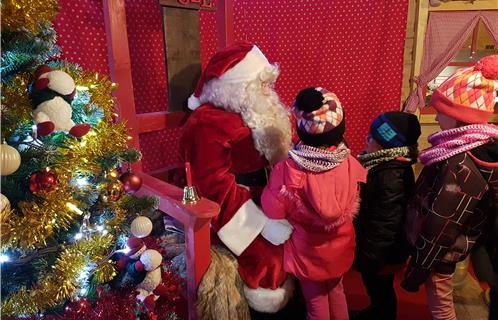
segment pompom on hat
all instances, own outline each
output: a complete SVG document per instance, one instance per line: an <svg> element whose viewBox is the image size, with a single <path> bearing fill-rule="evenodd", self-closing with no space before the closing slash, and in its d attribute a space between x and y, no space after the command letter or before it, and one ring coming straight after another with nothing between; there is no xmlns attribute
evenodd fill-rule
<svg viewBox="0 0 498 320"><path fill-rule="evenodd" d="M201 94L205 83L213 79L219 79L228 83L236 83L255 80L265 68L272 67L268 60L257 46L249 43L241 43L223 49L215 54L211 59L201 75L194 92L188 100L188 108L194 110L201 105L199 98Z"/></svg>
<svg viewBox="0 0 498 320"><path fill-rule="evenodd" d="M336 95L326 89L318 87L319 88L308 88L301 90L298 94L292 107L292 111L296 119L296 127L299 138L307 145L317 147L325 145L335 145L342 141L345 130L345 117L342 105Z"/></svg>
<svg viewBox="0 0 498 320"><path fill-rule="evenodd" d="M452 118L467 124L476 124L487 123L490 117L493 113L498 87L498 55L492 55L482 58L475 66L468 68L459 70L445 81L434 91L430 101L430 105L440 112Z"/></svg>

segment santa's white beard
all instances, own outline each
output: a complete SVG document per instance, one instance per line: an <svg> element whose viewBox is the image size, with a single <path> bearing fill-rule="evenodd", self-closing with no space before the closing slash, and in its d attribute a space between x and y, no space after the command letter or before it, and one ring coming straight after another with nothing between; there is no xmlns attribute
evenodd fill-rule
<svg viewBox="0 0 498 320"><path fill-rule="evenodd" d="M257 80L247 83L224 83L217 79L213 79L204 85L203 91L199 99L203 103L209 102L216 106L221 107L228 111L239 113L247 126L252 129L252 136L255 144L255 148L272 164L286 158L291 145L292 130L288 110L280 101L277 94L271 89L268 95L263 94L261 87L261 81Z"/></svg>

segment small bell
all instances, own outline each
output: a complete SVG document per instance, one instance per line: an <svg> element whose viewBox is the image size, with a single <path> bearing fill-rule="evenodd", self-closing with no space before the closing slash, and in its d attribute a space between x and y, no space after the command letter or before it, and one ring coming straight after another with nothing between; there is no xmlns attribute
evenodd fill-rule
<svg viewBox="0 0 498 320"><path fill-rule="evenodd" d="M186 162L185 165L187 182L187 186L184 187L183 198L183 204L194 204L200 199L198 195L197 194L196 188L192 185L192 178L191 171L190 162Z"/></svg>
<svg viewBox="0 0 498 320"><path fill-rule="evenodd" d="M196 188L193 186L185 186L183 192L183 204L194 204L200 199L198 195L197 196Z"/></svg>

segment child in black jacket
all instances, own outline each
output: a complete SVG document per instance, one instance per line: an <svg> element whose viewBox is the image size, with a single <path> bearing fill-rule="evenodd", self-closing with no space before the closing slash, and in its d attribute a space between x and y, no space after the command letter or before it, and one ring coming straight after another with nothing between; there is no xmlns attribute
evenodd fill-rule
<svg viewBox="0 0 498 320"><path fill-rule="evenodd" d="M409 197L415 192L415 181L412 166L416 161L418 152L417 147L417 141L420 135L420 126L416 115L400 112L387 112L382 114L372 122L367 140L367 147L366 152L357 157L368 170L367 183L361 188L361 204L359 214L355 224L356 228L357 248L355 267L361 274L371 300L371 305L356 315L355 319L380 319L387 320L396 319L397 307L396 295L393 287L394 273L397 266L400 270L408 257L408 250L405 239L403 229L406 208Z"/></svg>

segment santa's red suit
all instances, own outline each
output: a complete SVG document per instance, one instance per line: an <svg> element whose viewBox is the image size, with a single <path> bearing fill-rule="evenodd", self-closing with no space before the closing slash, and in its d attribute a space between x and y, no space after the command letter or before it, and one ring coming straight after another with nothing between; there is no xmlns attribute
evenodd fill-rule
<svg viewBox="0 0 498 320"><path fill-rule="evenodd" d="M237 108L217 105L219 94L205 91L216 91L226 83L230 86L242 82L258 81L258 74L271 66L256 46L244 44L225 49L214 56L204 71L195 93L194 104L195 110L190 116L184 128L181 143L181 148L186 160L191 162L192 180L201 195L220 204L221 208L220 214L212 220L212 228L221 242L236 255L239 266L239 272L245 284L245 294L250 306L259 311L266 312L276 312L286 304L292 291L291 286L283 269L283 246L270 243L271 237L268 226L272 224L285 233L286 226L267 218L253 200L247 187L237 184L236 175L257 171L270 165L265 158L271 150L266 153L256 147L264 144L265 138L256 143L255 124L241 115ZM273 243L283 243L290 233ZM210 80L216 82L213 86L207 85ZM192 108L192 98L188 106Z"/></svg>

